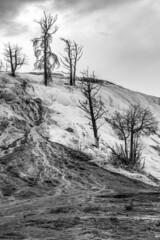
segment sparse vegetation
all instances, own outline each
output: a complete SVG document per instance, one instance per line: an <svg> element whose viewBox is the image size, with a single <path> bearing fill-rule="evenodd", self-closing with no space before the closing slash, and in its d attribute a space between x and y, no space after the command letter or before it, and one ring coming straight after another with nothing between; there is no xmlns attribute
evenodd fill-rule
<svg viewBox="0 0 160 240"><path fill-rule="evenodd" d="M123 142L122 144L117 144L116 142L115 146L111 146L108 144L106 144L107 148L111 150L111 160L118 163L119 162L131 167L135 166L136 165L141 165L142 159L143 159L142 155L144 146L143 145L141 140L141 136L148 136L152 134L155 134L158 129L158 123L151 112L148 108L145 108L138 104L139 105L133 105L131 104L127 110L122 113L116 111L113 116L109 119L106 118L107 121L111 126L114 130L117 135Z"/></svg>

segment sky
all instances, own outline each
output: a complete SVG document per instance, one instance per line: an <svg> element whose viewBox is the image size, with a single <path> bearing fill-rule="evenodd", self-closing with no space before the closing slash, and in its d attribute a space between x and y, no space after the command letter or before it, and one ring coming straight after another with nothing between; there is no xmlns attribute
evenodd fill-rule
<svg viewBox="0 0 160 240"><path fill-rule="evenodd" d="M28 57L28 64L21 69L24 71L33 71L35 59L33 51L31 39L40 36L40 27L34 20L40 20L43 15L43 11L53 16L58 15L56 24L59 29L53 37L52 50L60 57L61 52L63 55L64 44L60 39L61 37L72 40L83 46L83 55L78 64L78 74L89 67L90 72L95 71L96 76L101 79L108 80L128 88L135 91L139 91L151 95L160 96L160 0L0 0L0 58L3 59L4 45L9 42L23 47L23 51ZM55 69L55 71L63 71L62 67L59 69Z"/></svg>

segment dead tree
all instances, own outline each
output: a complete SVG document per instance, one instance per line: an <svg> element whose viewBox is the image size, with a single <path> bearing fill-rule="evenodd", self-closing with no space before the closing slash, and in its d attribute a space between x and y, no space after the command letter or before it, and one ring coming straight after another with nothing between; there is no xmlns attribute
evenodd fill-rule
<svg viewBox="0 0 160 240"><path fill-rule="evenodd" d="M57 21L57 16L54 17L49 14L50 15L46 15L45 11L44 13L44 17L41 18L40 21L34 21L39 24L41 28L41 36L33 39L32 40L34 50L35 58L36 56L36 61L34 65L35 69L43 70L44 72L44 85L47 86L49 81L52 80L52 72L53 70L56 66L59 67L59 62L58 58L56 54L52 52L51 47L52 39L52 35L56 33L58 29L58 27L56 26L54 26L56 21Z"/></svg>
<svg viewBox="0 0 160 240"><path fill-rule="evenodd" d="M73 42L69 40L62 38L60 39L65 42L65 46L64 50L66 54L67 55L62 55L61 53L62 58L61 61L63 65L63 67L67 70L67 74L65 71L64 73L69 75L70 83L71 86L75 86L76 78L77 64L81 57L82 57L83 51L82 53L83 48L84 47L80 46L75 42Z"/></svg>
<svg viewBox="0 0 160 240"><path fill-rule="evenodd" d="M120 140L122 140L124 144L116 145L116 148L111 146L107 145L110 150L112 151L113 155L122 160L127 165L135 166L134 165L140 160L142 153L143 148L140 139L141 136L155 134L158 129L158 123L151 112L148 108L145 108L138 104L135 105L131 104L128 109L124 112L123 113L115 112L111 119L106 119L109 124L111 125L115 132L118 136Z"/></svg>
<svg viewBox="0 0 160 240"><path fill-rule="evenodd" d="M10 68L11 74L14 78L16 75L16 71L20 69L23 65L27 63L26 55L22 53L22 48L17 45L12 45L9 43L5 45L4 53L6 64L6 66L8 62Z"/></svg>
<svg viewBox="0 0 160 240"><path fill-rule="evenodd" d="M99 137L98 130L103 125L99 123L99 120L102 119L103 115L107 112L105 111L104 110L104 105L101 99L101 96L98 94L101 87L101 85L97 83L96 82L96 78L93 72L92 76L91 74L90 76L87 70L86 72L82 73L83 74L82 76L80 88L82 93L85 98L85 100L83 101L79 101L79 108L80 108L86 113L85 117L89 120L89 124L93 130L94 137L95 141L95 145L98 149L99 147Z"/></svg>

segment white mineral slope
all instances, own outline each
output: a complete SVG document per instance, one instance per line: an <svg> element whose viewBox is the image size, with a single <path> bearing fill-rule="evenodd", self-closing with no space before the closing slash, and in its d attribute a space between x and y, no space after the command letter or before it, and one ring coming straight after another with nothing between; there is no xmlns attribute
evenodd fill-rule
<svg viewBox="0 0 160 240"><path fill-rule="evenodd" d="M100 121L104 123L99 132L101 141L99 151L92 146L94 143L93 135L84 113L78 106L79 104L79 100L83 100L83 96L78 87L72 87L67 84L68 80L54 77L52 86L45 87L42 83L43 81L42 76L37 76L29 74L23 74L23 78L27 80L33 86L34 90L28 84L27 90L33 97L40 98L45 106L50 109L50 113L46 117L46 123L44 124L44 128L48 135L51 141L60 143L72 148L81 150L93 154L93 158L97 163L106 167L113 171L117 171L133 178L141 178L142 180L150 182L146 177L135 173L129 173L125 170L113 168L108 162L108 156L102 142L106 142L112 145L120 141L108 123L105 122L105 118ZM128 107L130 103L140 103L143 107L148 107L159 122L160 124L160 98L143 94L126 89L120 86L108 83L101 88L100 93L106 109L107 110L106 117L110 117L114 112L115 110L122 111ZM160 181L160 154L151 146L160 146L160 137L157 135L151 135L153 136L143 138L143 142L145 145L144 156L145 162L144 171L148 177L148 175L152 175ZM159 130L158 134L160 134Z"/></svg>

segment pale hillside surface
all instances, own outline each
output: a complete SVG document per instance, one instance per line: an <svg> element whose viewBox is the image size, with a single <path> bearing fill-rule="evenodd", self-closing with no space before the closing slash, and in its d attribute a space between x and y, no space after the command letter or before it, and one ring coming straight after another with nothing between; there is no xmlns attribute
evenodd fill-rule
<svg viewBox="0 0 160 240"><path fill-rule="evenodd" d="M101 143L99 151L91 145L95 143L94 142L92 131L88 125L88 121L84 116L84 112L78 107L79 103L79 100L83 100L83 97L78 86L72 87L68 85L68 80L56 77L53 77L53 83L48 87L43 86L43 80L42 76L28 74L22 75L33 87L32 89L28 84L27 91L33 97L40 98L43 105L50 109L50 114L46 116L46 123L43 125L47 135L51 141L60 143L75 149L80 149L85 152L93 154L93 160L107 168L113 171L120 172L133 178L140 178L146 181L150 181L141 175L133 173L131 174L124 170L120 169L114 169L108 162L108 156L104 147ZM105 107L108 111L106 114L107 117L111 116L115 110L122 111L128 107L129 103L139 103L145 107L149 107L156 119L160 122L160 98L146 95L141 93L131 91L120 86L104 83L100 91ZM160 142L160 138L158 134L143 138L143 141L146 146L144 152L145 163L144 172L146 176L151 175L160 180L160 153L150 146L159 146ZM113 144L119 140L107 122L106 124L105 119L104 119L100 122L105 123L100 130L100 134L101 142L107 142ZM69 128L73 129L73 133L66 130Z"/></svg>

